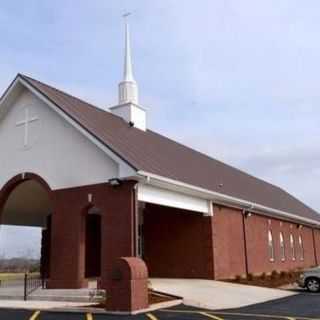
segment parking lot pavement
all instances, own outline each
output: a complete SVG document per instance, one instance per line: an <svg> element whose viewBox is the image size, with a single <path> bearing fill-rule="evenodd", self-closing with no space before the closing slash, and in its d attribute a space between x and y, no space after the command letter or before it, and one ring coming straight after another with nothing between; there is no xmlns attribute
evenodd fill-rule
<svg viewBox="0 0 320 320"><path fill-rule="evenodd" d="M273 314L285 316L287 315L298 318L308 317L320 319L320 293L310 294L312 293L305 292L298 295L276 300L237 309L229 310L223 310L233 312L248 313Z"/></svg>
<svg viewBox="0 0 320 320"><path fill-rule="evenodd" d="M182 305L167 309L158 310L145 314L130 316L108 315L99 314L95 315L80 313L69 313L37 311L8 310L0 309L0 320L8 319L9 320L119 320L187 320L208 320L212 319L219 320L320 320L320 294L310 294L304 293L299 295L285 298L252 306L228 310L207 310L190 307Z"/></svg>
<svg viewBox="0 0 320 320"><path fill-rule="evenodd" d="M3 320L17 320L26 319L30 319L33 313L32 311L14 310L8 310L0 309L0 319Z"/></svg>
<svg viewBox="0 0 320 320"><path fill-rule="evenodd" d="M241 320L246 319L263 319L267 320L276 319L288 319L290 320L295 319L297 320L320 319L320 294L301 293L301 294L268 302L263 303L237 309L206 311L184 306L180 306L172 308L169 310L160 310L154 313L159 319L175 319L180 320L185 319L195 319L196 313L203 311L220 319L237 319ZM173 313L181 314L182 316L171 317Z"/></svg>

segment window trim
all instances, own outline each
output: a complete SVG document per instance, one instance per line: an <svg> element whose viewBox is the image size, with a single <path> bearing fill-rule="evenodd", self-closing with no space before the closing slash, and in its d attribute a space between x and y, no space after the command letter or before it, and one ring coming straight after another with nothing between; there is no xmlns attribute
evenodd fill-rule
<svg viewBox="0 0 320 320"><path fill-rule="evenodd" d="M300 261L304 261L304 248L303 239L301 234L299 234L298 242L299 244L299 251Z"/></svg>
<svg viewBox="0 0 320 320"><path fill-rule="evenodd" d="M275 260L275 255L274 244L274 240L272 230L269 229L268 232L268 246L269 260L270 262L274 262Z"/></svg>
<svg viewBox="0 0 320 320"><path fill-rule="evenodd" d="M285 244L284 235L282 231L280 231L279 236L280 252L281 260L282 262L286 261L286 251Z"/></svg>
<svg viewBox="0 0 320 320"><path fill-rule="evenodd" d="M294 261L296 261L296 252L295 243L295 239L292 233L290 233L290 249L293 262Z"/></svg>

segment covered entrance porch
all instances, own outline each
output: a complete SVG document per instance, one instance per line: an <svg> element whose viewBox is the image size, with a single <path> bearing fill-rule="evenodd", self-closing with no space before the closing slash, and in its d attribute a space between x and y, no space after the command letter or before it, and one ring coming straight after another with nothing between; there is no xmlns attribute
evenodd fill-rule
<svg viewBox="0 0 320 320"><path fill-rule="evenodd" d="M2 223L36 225L42 228L41 274L47 281L47 289L82 289L81 296L90 294L89 282L91 287L106 290L108 295L121 300L114 303L119 305L133 298L140 300L139 292L144 292L147 274L139 260L130 260L134 257L141 257L147 265L150 277L193 278L212 279L214 275L213 264L212 220L211 205L208 201L143 184L133 180L119 180L117 184L109 182L99 184L54 190L38 175L31 173L22 173L9 180L0 191L0 208ZM138 286L129 286L125 288L127 294L123 296L119 295L117 284L123 279L120 275L123 271L129 274L128 283L136 282ZM42 292L45 300L49 295ZM126 258L119 264L121 257ZM92 286L92 280L97 282ZM128 271L128 267L133 269ZM138 278L143 275L143 279Z"/></svg>
<svg viewBox="0 0 320 320"><path fill-rule="evenodd" d="M59 190L52 190L48 184L38 175L31 173L22 173L9 180L0 191L0 207L1 225L37 226L42 229L41 260L41 276L47 280L47 287L54 289L67 289L88 288L89 280L97 280L97 285L101 288L106 288L111 280L112 268L116 260L120 257L132 257L136 256L134 225L135 225L135 203L134 182L129 181L116 188L107 183Z"/></svg>
<svg viewBox="0 0 320 320"><path fill-rule="evenodd" d="M214 279L213 224L213 216L211 203L206 200L189 195L179 193L175 191L145 184L138 184L138 200L139 210L138 221L139 226L138 230L139 238L138 244L139 250L139 254L147 264L150 277L173 278L193 278Z"/></svg>

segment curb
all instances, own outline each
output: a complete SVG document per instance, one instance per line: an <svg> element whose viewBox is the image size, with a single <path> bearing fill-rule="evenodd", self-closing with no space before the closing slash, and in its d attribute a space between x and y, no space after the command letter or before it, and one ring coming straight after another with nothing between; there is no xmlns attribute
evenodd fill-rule
<svg viewBox="0 0 320 320"><path fill-rule="evenodd" d="M183 299L179 299L170 301L166 302L163 302L151 305L150 307L145 309L129 312L113 311L109 311L101 308L87 307L65 307L57 308L53 307L45 308L37 308L31 307L29 308L25 306L21 307L0 307L0 309L5 310L20 310L31 311L38 310L42 312L55 313L75 313L79 314L79 313L83 314L84 313L112 315L135 315L155 311L160 309L167 308L179 305L183 303Z"/></svg>

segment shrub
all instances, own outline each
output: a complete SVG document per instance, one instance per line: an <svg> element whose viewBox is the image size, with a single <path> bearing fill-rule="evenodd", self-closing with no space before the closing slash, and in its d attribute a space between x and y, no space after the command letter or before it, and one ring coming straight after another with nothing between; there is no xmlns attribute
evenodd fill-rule
<svg viewBox="0 0 320 320"><path fill-rule="evenodd" d="M261 277L262 280L266 280L267 279L267 275L266 272L263 272L260 277Z"/></svg>
<svg viewBox="0 0 320 320"><path fill-rule="evenodd" d="M271 274L271 278L273 279L277 279L279 275L279 273L275 270L273 270Z"/></svg>
<svg viewBox="0 0 320 320"><path fill-rule="evenodd" d="M240 275L236 275L235 278L236 281L239 282L241 281L242 277Z"/></svg>
<svg viewBox="0 0 320 320"><path fill-rule="evenodd" d="M247 278L248 281L252 281L254 278L254 277L252 273L248 273Z"/></svg>

